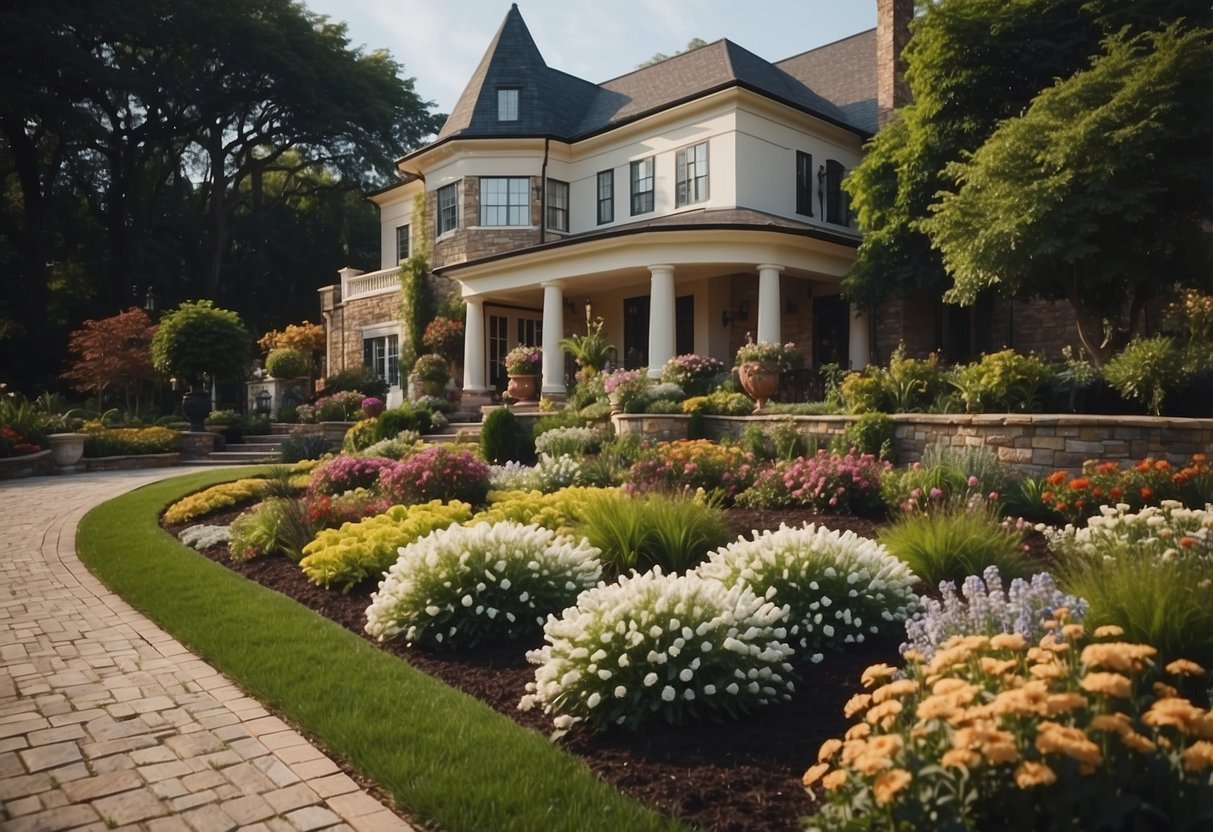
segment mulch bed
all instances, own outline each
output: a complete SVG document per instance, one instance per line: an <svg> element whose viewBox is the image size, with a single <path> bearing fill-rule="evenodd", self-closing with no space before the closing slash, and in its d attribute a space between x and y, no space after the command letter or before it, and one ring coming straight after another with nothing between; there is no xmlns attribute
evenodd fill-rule
<svg viewBox="0 0 1213 832"><path fill-rule="evenodd" d="M800 819L815 807L799 782L804 769L814 761L821 742L846 730L841 707L857 688L860 672L871 663L897 660L897 641L857 645L844 654L828 655L822 663L801 668L793 700L734 722L696 724L687 728L651 727L639 732L574 730L561 740L561 747L583 759L591 769L625 793L663 813L713 832L791 832L800 828ZM538 636L526 643L513 642L450 654L427 652L395 641L380 645L419 669L475 697L524 726L547 736L553 727L539 711L521 712L516 707L534 673L524 654L543 643ZM206 556L269 588L286 595L364 637L365 611L374 586L368 583L345 595L310 585L296 565L283 558L259 558L243 563L232 562L224 545L205 552ZM731 530L749 538L753 531L809 522L873 537L878 524L861 518L814 515L806 511L746 511L735 509L727 512ZM207 517L205 522L229 523L240 511ZM174 535L184 526L165 526Z"/></svg>

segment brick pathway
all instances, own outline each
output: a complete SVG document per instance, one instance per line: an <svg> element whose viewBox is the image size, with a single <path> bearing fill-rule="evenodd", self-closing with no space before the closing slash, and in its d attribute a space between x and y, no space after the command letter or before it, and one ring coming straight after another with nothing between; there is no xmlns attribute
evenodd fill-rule
<svg viewBox="0 0 1213 832"><path fill-rule="evenodd" d="M94 505L149 482L182 473L181 469L88 473L0 482L0 831L43 832L66 829L219 832L241 828L258 832L307 832L324 829L346 832L409 832L413 828L366 793L318 749L104 587L77 560L74 549L76 522Z"/></svg>

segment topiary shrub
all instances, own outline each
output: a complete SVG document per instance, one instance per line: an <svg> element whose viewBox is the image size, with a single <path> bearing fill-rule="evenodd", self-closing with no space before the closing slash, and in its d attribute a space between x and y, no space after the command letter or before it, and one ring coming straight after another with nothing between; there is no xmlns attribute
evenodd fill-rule
<svg viewBox="0 0 1213 832"><path fill-rule="evenodd" d="M513 412L505 407L491 412L486 416L482 425L480 437L480 446L483 458L494 464L502 464L512 461L531 463L535 458L535 451L533 441L528 431L522 425Z"/></svg>
<svg viewBox="0 0 1213 832"><path fill-rule="evenodd" d="M200 382L204 374L226 379L240 376L247 370L252 350L252 337L236 312L216 307L210 300L186 302L162 317L152 339L151 348L153 364L160 371L174 375L192 384Z"/></svg>
<svg viewBox="0 0 1213 832"><path fill-rule="evenodd" d="M271 351L265 359L265 370L272 377L278 379L287 379L310 375L312 367L311 357L301 351L287 348L280 348Z"/></svg>

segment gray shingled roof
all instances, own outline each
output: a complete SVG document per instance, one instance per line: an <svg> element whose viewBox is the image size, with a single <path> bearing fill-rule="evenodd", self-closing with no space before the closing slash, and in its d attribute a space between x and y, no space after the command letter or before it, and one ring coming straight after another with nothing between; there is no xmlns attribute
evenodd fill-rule
<svg viewBox="0 0 1213 832"><path fill-rule="evenodd" d="M852 38L773 65L726 38L597 85L547 67L515 3L509 12L438 136L439 141L452 137L523 136L545 135L566 140L581 138L727 87L743 87L866 134L875 131L875 103L874 34L866 51L852 46L834 50L840 59L820 58L816 54L856 39ZM519 119L510 123L497 120L497 89L514 86L520 90ZM839 76L871 76L871 119L856 95L862 94L845 88L851 80ZM818 87L827 84L829 93Z"/></svg>
<svg viewBox="0 0 1213 832"><path fill-rule="evenodd" d="M874 134L877 130L876 30L872 29L777 62L775 66L827 99L843 113L849 123Z"/></svg>

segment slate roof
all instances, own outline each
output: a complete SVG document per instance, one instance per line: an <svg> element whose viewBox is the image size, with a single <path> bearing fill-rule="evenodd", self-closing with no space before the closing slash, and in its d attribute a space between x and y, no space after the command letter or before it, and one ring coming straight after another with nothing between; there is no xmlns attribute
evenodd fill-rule
<svg viewBox="0 0 1213 832"><path fill-rule="evenodd" d="M514 3L436 139L511 136L549 136L564 140L580 139L683 102L731 87L748 89L863 134L875 133L875 30L772 64L726 38L597 85L548 67ZM519 88L519 119L510 123L497 120L497 89Z"/></svg>

